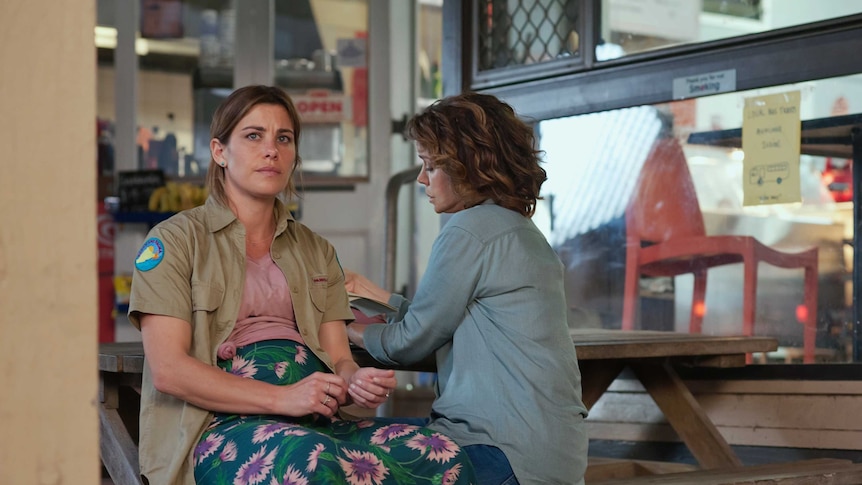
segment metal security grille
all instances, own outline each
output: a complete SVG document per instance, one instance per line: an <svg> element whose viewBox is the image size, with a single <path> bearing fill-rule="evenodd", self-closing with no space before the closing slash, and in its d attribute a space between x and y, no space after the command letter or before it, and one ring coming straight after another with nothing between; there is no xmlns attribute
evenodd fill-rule
<svg viewBox="0 0 862 485"><path fill-rule="evenodd" d="M578 55L579 37L577 30L580 7L580 0L480 0L478 35L479 57L479 71L544 62L563 57Z"/></svg>

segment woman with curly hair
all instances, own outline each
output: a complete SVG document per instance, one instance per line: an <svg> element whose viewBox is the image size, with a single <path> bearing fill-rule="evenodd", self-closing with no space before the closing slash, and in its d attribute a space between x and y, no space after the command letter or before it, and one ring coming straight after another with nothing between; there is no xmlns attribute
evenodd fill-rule
<svg viewBox="0 0 862 485"><path fill-rule="evenodd" d="M518 118L511 106L490 95L467 93L440 100L408 122L407 136L415 142L423 167L418 178L437 213L452 214L434 243L429 263L412 302L382 289L361 275L346 271L348 291L388 302L400 310L387 316L388 324L351 323L347 328L350 340L366 349L378 361L395 365L411 364L435 353L439 380L428 426L455 439L469 455L480 484L581 484L586 466L588 439L583 421L587 413L581 398L581 379L575 349L567 329L562 263L531 220L545 177L532 128Z"/></svg>

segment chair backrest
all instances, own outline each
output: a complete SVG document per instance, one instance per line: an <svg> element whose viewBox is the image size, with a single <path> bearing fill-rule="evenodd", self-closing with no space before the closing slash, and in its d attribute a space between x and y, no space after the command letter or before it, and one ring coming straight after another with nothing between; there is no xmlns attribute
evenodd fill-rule
<svg viewBox="0 0 862 485"><path fill-rule="evenodd" d="M657 139L642 167L635 191L626 211L626 224L627 238L657 243L680 237L705 236L705 228L695 189L682 147L674 137Z"/></svg>

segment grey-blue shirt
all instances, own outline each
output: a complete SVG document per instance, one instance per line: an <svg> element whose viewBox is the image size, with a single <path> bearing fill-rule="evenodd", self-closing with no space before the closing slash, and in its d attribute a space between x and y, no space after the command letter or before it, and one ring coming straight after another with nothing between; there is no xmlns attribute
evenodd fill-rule
<svg viewBox="0 0 862 485"><path fill-rule="evenodd" d="M574 345L568 332L562 263L530 218L488 202L453 214L434 243L429 262L412 303L395 294L389 302L403 309L387 324L368 326L363 337L368 352L379 361L392 364L411 364L435 352L438 380L430 427L446 434L463 446L478 444L497 446L505 453L520 483L580 484L586 467L588 442L584 421L587 411L581 400L581 378Z"/></svg>

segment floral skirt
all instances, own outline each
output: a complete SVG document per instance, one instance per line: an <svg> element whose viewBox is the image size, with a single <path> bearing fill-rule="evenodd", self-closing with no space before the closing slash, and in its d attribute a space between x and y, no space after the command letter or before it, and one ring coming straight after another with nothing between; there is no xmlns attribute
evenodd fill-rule
<svg viewBox="0 0 862 485"><path fill-rule="evenodd" d="M194 471L197 484L265 485L310 484L466 484L475 482L473 470L466 454L448 437L426 428L392 421L378 422L373 419L345 420L309 416L298 418L264 415L234 415L221 413L216 415L194 450ZM218 365L224 370L241 376L280 385L292 384L315 372L329 372L328 368L302 344L287 340L269 340L239 348L232 359L219 361Z"/></svg>

